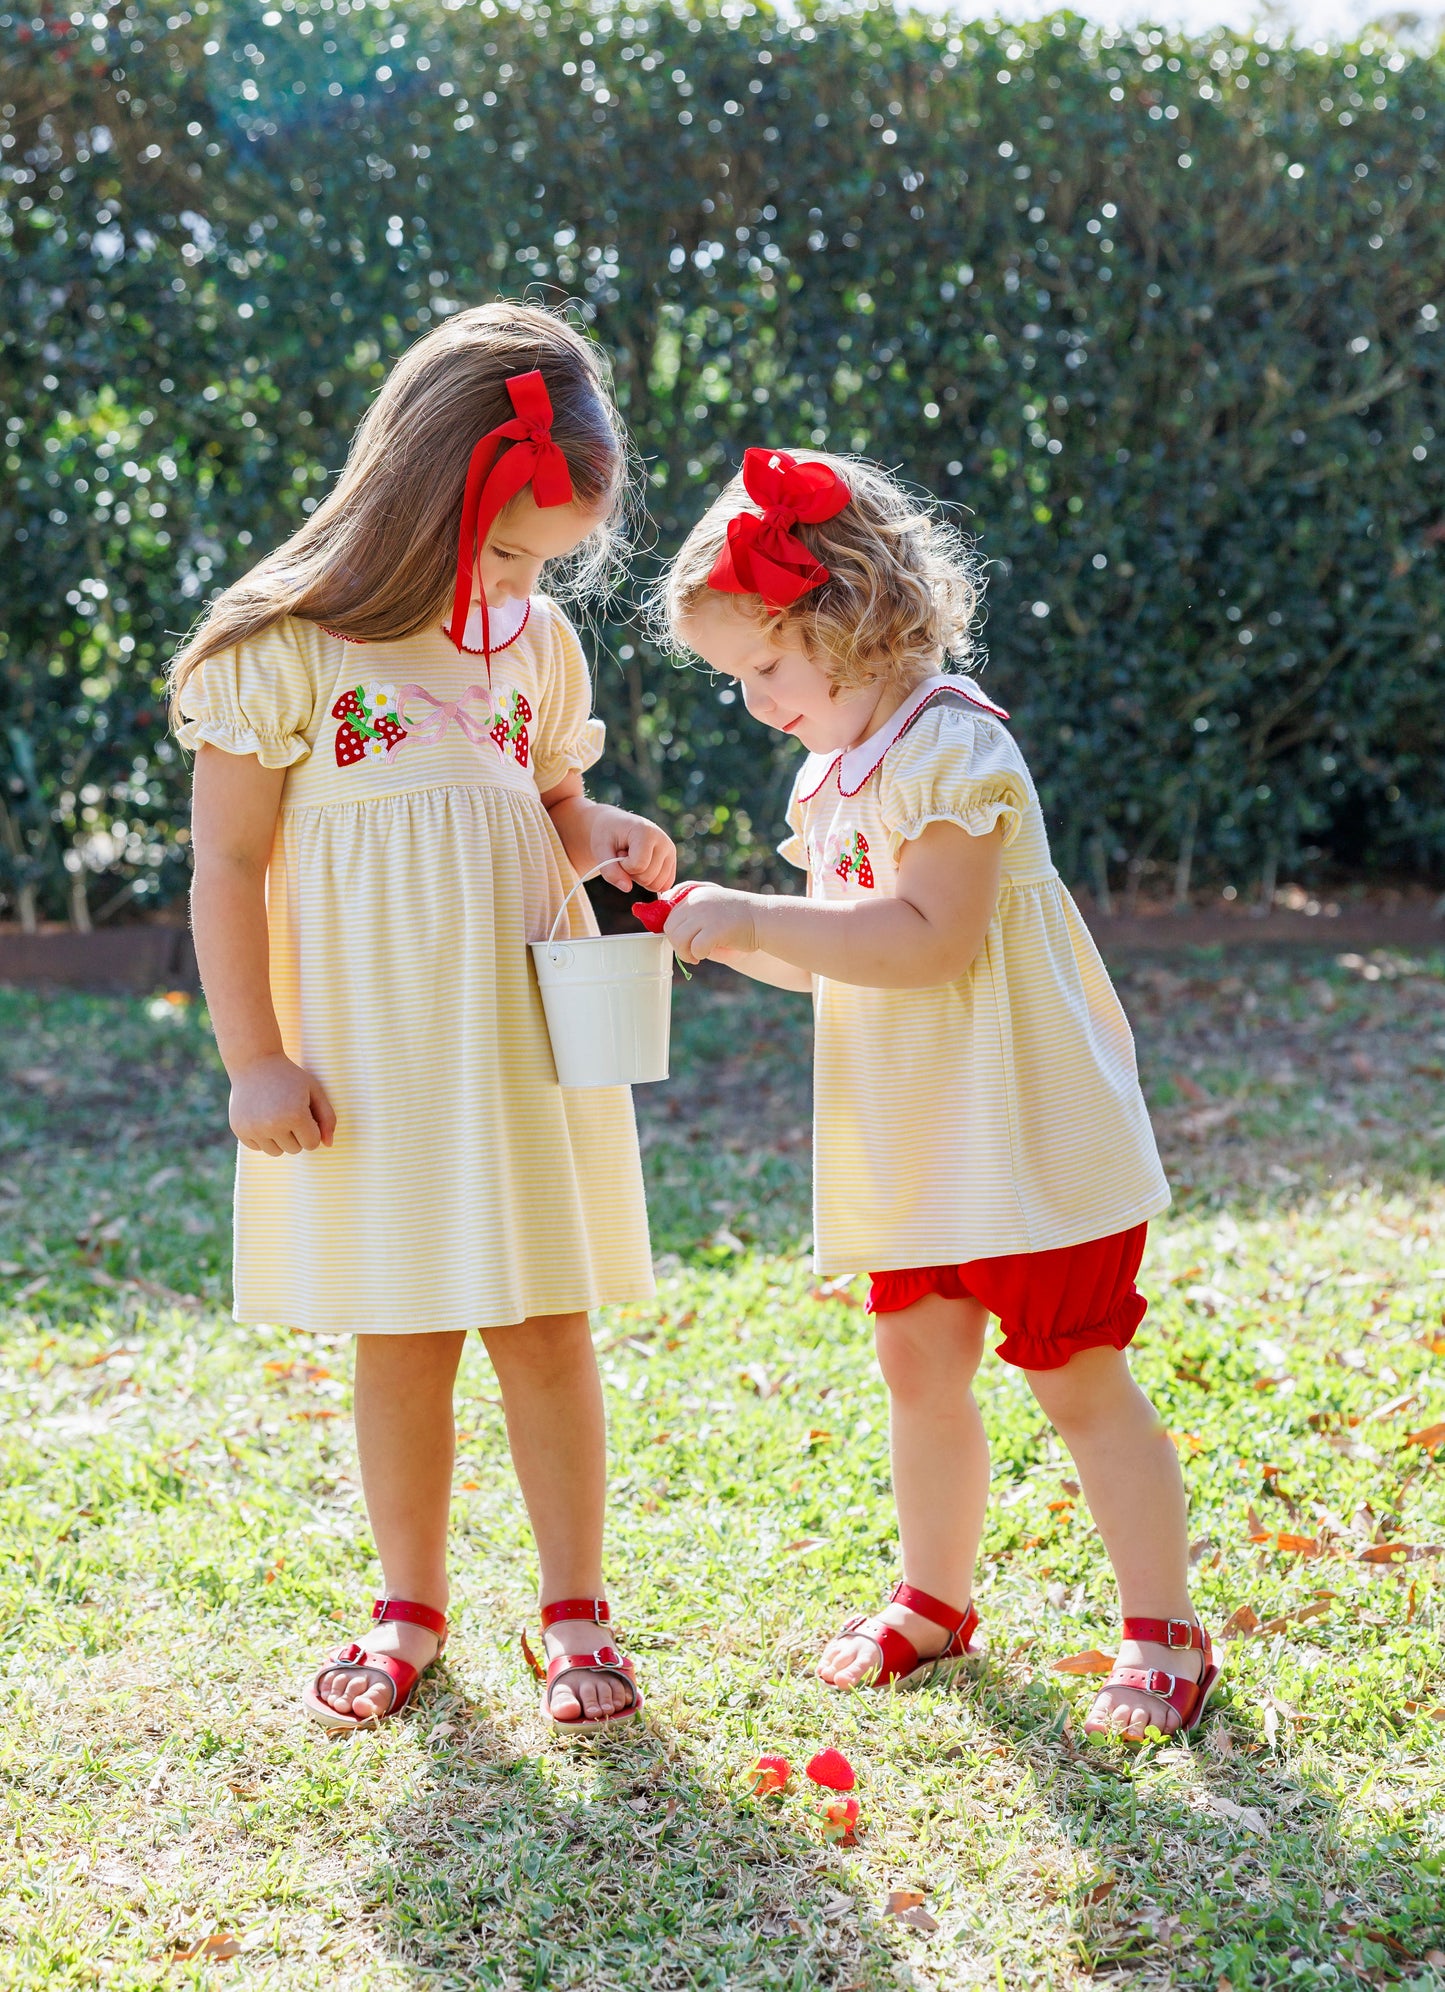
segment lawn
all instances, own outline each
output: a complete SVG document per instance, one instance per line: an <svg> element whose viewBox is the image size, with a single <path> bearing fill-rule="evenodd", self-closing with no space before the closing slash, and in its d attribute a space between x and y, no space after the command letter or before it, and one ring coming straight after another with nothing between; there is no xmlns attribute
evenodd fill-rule
<svg viewBox="0 0 1445 1992"><path fill-rule="evenodd" d="M547 1740L517 1647L533 1571L485 1356L475 1347L462 1373L453 1645L405 1721L335 1744L299 1719L295 1685L328 1644L361 1624L374 1575L350 1444L346 1341L231 1324L226 1316L229 1168L221 1077L196 1005L0 992L0 1380L6 1393L0 1625L0 1985L21 1986L815 1988L1445 1985L1445 1321L1445 957L1138 957L1119 971L1179 1203L1152 1236L1138 1366L1187 1461L1199 1605L1227 1640L1225 1686L1197 1739L1132 1755L1082 1742L1074 1711L1090 1687L1054 1665L1112 1642L1109 1574L1063 1455L1018 1376L990 1363L981 1391L996 1467L978 1596L991 1651L979 1681L957 1692L839 1701L811 1678L820 1641L848 1608L876 1602L894 1570L883 1404L857 1285L821 1290L807 1271L806 1004L701 976L676 990L677 1078L639 1093L660 1268L658 1304L597 1318L614 1453L611 1589L650 1696L645 1728L568 1751ZM828 1846L801 1762L831 1743L859 1770L857 1844ZM765 1749L799 1767L783 1794L754 1799L742 1772Z"/></svg>

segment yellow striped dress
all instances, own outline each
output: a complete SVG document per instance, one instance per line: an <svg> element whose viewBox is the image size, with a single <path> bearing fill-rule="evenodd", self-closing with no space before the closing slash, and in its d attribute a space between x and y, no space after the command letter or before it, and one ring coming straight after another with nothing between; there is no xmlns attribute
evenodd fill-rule
<svg viewBox="0 0 1445 1992"><path fill-rule="evenodd" d="M1131 1032L1094 943L1052 863L1037 794L1001 711L966 678L930 678L874 735L839 755L809 755L793 786L783 855L808 871L810 896L838 903L891 894L902 847L932 821L955 822L973 836L1005 824L1002 885L985 942L971 969L957 981L926 989L870 989L815 976L815 1253L822 1275L921 1268L1074 1245L1120 1232L1164 1210L1170 1199L1138 1082Z"/></svg>
<svg viewBox="0 0 1445 1992"><path fill-rule="evenodd" d="M527 942L544 937L575 878L540 794L601 756L604 728L591 714L589 670L574 630L556 605L539 597L493 614L491 676L482 655L459 653L437 627L400 641L358 645L294 619L207 661L183 690L182 745L209 743L287 771L267 883L271 989L287 1054L323 1083L339 1116L333 1147L276 1159L239 1149L235 1201L235 1316L324 1331L407 1333L486 1327L648 1297L654 1289L638 1150L629 1091L559 1089ZM596 931L582 893L571 902L570 931Z"/></svg>

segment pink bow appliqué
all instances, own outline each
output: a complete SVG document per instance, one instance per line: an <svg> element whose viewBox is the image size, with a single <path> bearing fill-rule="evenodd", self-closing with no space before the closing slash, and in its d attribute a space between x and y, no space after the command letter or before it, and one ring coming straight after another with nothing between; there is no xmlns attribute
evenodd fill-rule
<svg viewBox="0 0 1445 1992"><path fill-rule="evenodd" d="M400 689L397 700L397 718L416 742L428 745L438 743L453 723L472 744L481 747L488 739L493 720L490 691L478 685L468 686L455 701L440 700L418 684L407 684ZM410 700L422 701L428 709L418 718L404 717Z"/></svg>

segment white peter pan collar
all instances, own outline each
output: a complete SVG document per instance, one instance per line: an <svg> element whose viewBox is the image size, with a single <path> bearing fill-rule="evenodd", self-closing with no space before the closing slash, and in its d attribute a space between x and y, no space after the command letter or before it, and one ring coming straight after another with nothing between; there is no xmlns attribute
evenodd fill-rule
<svg viewBox="0 0 1445 1992"><path fill-rule="evenodd" d="M1009 713L982 693L973 681L956 674L939 674L920 685L876 732L847 749L824 754L810 753L801 772L797 791L799 800L808 801L818 793L836 766L840 793L847 798L857 794L876 771L889 750L903 737L928 706L940 700L951 706L972 706L1006 721Z"/></svg>
<svg viewBox="0 0 1445 1992"><path fill-rule="evenodd" d="M514 599L488 611L488 626L491 653L495 654L515 641L529 620L532 605L529 597L519 601ZM472 654L483 654L483 629L480 604L472 603L464 631L462 648Z"/></svg>

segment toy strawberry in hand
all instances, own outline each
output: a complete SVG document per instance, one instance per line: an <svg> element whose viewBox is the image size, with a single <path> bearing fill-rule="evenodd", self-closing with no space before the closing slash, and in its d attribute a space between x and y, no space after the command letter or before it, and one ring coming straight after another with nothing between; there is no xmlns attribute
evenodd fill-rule
<svg viewBox="0 0 1445 1992"><path fill-rule="evenodd" d="M696 881L685 884L644 904L634 904L632 911L635 918L651 933L660 934L663 930L667 920L680 902L694 887Z"/></svg>

